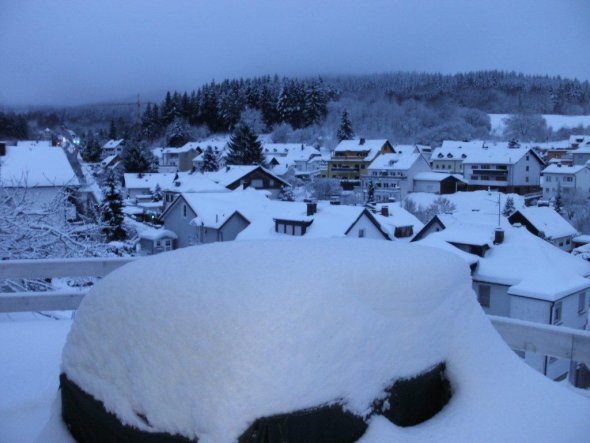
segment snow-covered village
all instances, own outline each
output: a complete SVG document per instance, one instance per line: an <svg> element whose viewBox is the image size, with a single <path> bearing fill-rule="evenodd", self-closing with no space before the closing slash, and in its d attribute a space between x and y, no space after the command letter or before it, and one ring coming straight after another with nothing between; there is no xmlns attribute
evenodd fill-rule
<svg viewBox="0 0 590 443"><path fill-rule="evenodd" d="M551 0L411 2L240 2L78 2L38 0L3 5L0 27L0 443L188 442L211 443L470 443L474 442L583 443L590 442L590 61L582 56L590 46L590 4L572 1L569 9Z"/></svg>

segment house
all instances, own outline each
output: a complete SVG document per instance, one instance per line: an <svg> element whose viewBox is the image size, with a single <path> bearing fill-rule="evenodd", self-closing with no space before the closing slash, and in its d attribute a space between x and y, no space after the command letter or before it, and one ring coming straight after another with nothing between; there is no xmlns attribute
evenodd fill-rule
<svg viewBox="0 0 590 443"><path fill-rule="evenodd" d="M452 194L456 192L464 190L466 183L462 176L463 175L437 172L419 172L413 176L413 192L421 192L439 194Z"/></svg>
<svg viewBox="0 0 590 443"><path fill-rule="evenodd" d="M414 176L417 174L430 171L430 167L427 161L417 149L413 147L401 150L396 146L396 152L379 155L368 166L366 174L361 176L361 182L363 190L366 196L371 186L374 188L374 197L377 202L400 201L409 193L413 191Z"/></svg>
<svg viewBox="0 0 590 443"><path fill-rule="evenodd" d="M543 199L549 200L555 197L559 191L563 197L576 194L586 197L590 197L590 168L586 164L580 165L573 165L551 164L542 170L542 181Z"/></svg>
<svg viewBox="0 0 590 443"><path fill-rule="evenodd" d="M263 145L263 153L265 157L265 162L270 170L277 175L284 175L289 169L293 169L296 174L301 173L305 174L316 171L315 167L310 164L311 160L317 157L321 157L320 150L314 146L297 143L268 143Z"/></svg>
<svg viewBox="0 0 590 443"><path fill-rule="evenodd" d="M394 153L394 149L388 140L384 139L380 140L366 140L364 137L356 140L342 140L336 147L328 164L328 177L339 179L352 185L356 184L360 184L360 178L367 173L368 166L381 154Z"/></svg>
<svg viewBox="0 0 590 443"><path fill-rule="evenodd" d="M176 248L221 241L230 241L235 239L238 234L251 223L238 208L242 205L247 205L245 201L239 202L241 195L230 195L218 193L182 193L165 209L160 218L164 223L164 228L174 233L177 237L175 243Z"/></svg>
<svg viewBox="0 0 590 443"><path fill-rule="evenodd" d="M102 157L103 159L110 156L115 155L121 155L122 152L125 145L125 139L114 140L110 139L102 147Z"/></svg>
<svg viewBox="0 0 590 443"><path fill-rule="evenodd" d="M503 224L501 230L489 225L464 223L459 220L453 224L445 219L446 228L432 233L417 243L435 247L445 244L444 249L454 252L465 260L472 270L473 287L485 313L541 323L566 326L579 329L587 327L590 286L590 263L563 251L529 232L524 226L517 224L513 226ZM565 378L569 372L575 370L575 365L571 361L543 356L527 352L517 352L527 363L549 377L559 380ZM479 245L478 249L466 250Z"/></svg>
<svg viewBox="0 0 590 443"><path fill-rule="evenodd" d="M258 214L247 228L238 236L238 240L253 239L266 239L321 238L344 237L390 240L388 233L372 213L363 207L357 206L332 205L325 201L308 203L271 201Z"/></svg>
<svg viewBox="0 0 590 443"><path fill-rule="evenodd" d="M43 210L51 205L68 189L79 189L80 183L62 147L52 147L51 142L19 141L16 146L9 146L4 143L0 143L0 188L11 193L13 197L25 199L30 210ZM75 206L64 200L58 216L69 219L76 218Z"/></svg>
<svg viewBox="0 0 590 443"><path fill-rule="evenodd" d="M258 190L264 190L269 191L272 196L276 197L282 188L290 184L285 181L264 167L257 165L227 165L217 171L205 173L203 175L214 182L230 190L234 190L240 187L251 187Z"/></svg>
<svg viewBox="0 0 590 443"><path fill-rule="evenodd" d="M589 148L590 148L590 135L571 135L569 139L569 141L570 149Z"/></svg>
<svg viewBox="0 0 590 443"><path fill-rule="evenodd" d="M217 159L219 167L225 166L225 157L228 147L229 136L222 136L218 137L213 137L195 143L201 152L194 157L192 161L194 166L197 171L202 171L204 160L204 153L209 146Z"/></svg>
<svg viewBox="0 0 590 443"><path fill-rule="evenodd" d="M540 182L541 170L546 164L533 149L527 146L516 145L514 146L508 143L496 143L486 145L482 148L471 152L463 163L463 175L468 184L469 190L486 189L490 188L502 190L504 192L512 192L524 194L540 190Z"/></svg>
<svg viewBox="0 0 590 443"><path fill-rule="evenodd" d="M178 238L174 232L164 229L148 228L143 230L139 234L139 240L136 246L136 251L138 255L151 255L176 249L175 246L175 242Z"/></svg>
<svg viewBox="0 0 590 443"><path fill-rule="evenodd" d="M585 165L590 159L590 135L573 135L569 138L571 150L572 148L571 154L574 165Z"/></svg>
<svg viewBox="0 0 590 443"><path fill-rule="evenodd" d="M571 252L573 248L573 238L578 235L577 230L567 221L551 207L526 207L518 210L508 217L508 221L513 225L519 223L524 226L533 234L547 241L557 247L567 252Z"/></svg>
<svg viewBox="0 0 590 443"><path fill-rule="evenodd" d="M201 149L197 142L190 142L180 147L166 147L162 149L159 161L159 172L190 171L193 167L193 160L197 155L201 154Z"/></svg>
<svg viewBox="0 0 590 443"><path fill-rule="evenodd" d="M435 148L432 152L430 158L430 162L432 170L438 172L444 172L452 174L463 174L463 163L467 156L472 152L482 149L484 145L484 141L463 141L445 140L440 147Z"/></svg>

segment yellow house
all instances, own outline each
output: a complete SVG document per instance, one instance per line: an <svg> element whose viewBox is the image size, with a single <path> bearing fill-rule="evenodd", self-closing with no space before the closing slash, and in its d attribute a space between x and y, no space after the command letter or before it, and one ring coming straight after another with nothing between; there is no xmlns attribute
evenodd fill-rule
<svg viewBox="0 0 590 443"><path fill-rule="evenodd" d="M368 140L362 138L354 140L342 140L335 149L328 164L328 177L349 181L353 181L360 180L361 176L366 174L369 165L378 155L386 153L395 153L394 149L388 140L384 139L380 140Z"/></svg>

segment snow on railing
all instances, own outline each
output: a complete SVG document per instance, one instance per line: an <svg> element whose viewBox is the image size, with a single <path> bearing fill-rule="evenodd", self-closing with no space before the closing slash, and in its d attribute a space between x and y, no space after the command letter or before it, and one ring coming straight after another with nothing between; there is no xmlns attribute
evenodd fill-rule
<svg viewBox="0 0 590 443"><path fill-rule="evenodd" d="M492 323L503 338L512 349L552 356L590 364L590 331L586 331L559 326L547 325L503 317L489 316ZM123 265L138 258L85 258L81 259L10 260L0 262L0 281L4 279L62 277L102 277ZM76 310L88 290L71 290L40 292L0 293L0 313L17 312Z"/></svg>

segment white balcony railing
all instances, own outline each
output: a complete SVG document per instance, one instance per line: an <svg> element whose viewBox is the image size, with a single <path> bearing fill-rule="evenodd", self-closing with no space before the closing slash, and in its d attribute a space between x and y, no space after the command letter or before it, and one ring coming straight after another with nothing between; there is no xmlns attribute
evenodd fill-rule
<svg viewBox="0 0 590 443"><path fill-rule="evenodd" d="M489 316L492 323L503 338L512 349L556 357L585 363L590 367L590 332L559 326L547 325L503 317ZM84 259L11 260L0 262L0 282L5 279L28 279L54 277L103 277L117 268L138 258L88 258ZM0 293L0 313L42 311L76 310L88 290L72 290L60 291L12 293Z"/></svg>

